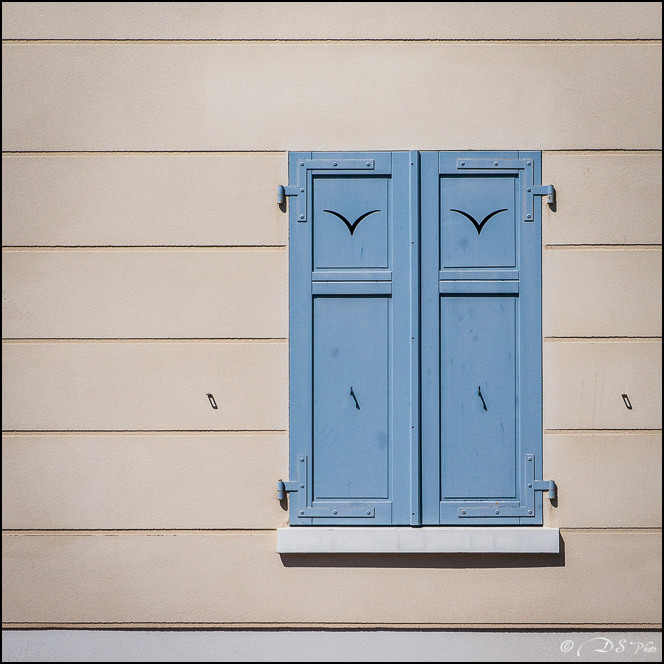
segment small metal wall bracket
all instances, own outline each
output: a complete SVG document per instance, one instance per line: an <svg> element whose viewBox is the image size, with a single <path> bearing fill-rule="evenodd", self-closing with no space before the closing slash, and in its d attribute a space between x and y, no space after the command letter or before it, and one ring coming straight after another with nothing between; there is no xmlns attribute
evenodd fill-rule
<svg viewBox="0 0 664 664"><path fill-rule="evenodd" d="M532 191L531 192L533 196L546 196L547 200L546 199L547 204L551 206L555 204L555 189L553 185L534 185L531 187Z"/></svg>
<svg viewBox="0 0 664 664"><path fill-rule="evenodd" d="M307 189L310 171L317 170L330 174L336 171L369 171L375 169L375 159L302 159L297 162L297 186L287 186L279 185L277 191L277 204L282 207L287 196L297 196L297 203L296 218L298 222L307 222L308 213L307 198Z"/></svg>
<svg viewBox="0 0 664 664"><path fill-rule="evenodd" d="M297 196L299 192L299 188L295 186L287 186L279 185L277 189L277 203L279 206L283 206L285 202L286 197L291 196Z"/></svg>
<svg viewBox="0 0 664 664"><path fill-rule="evenodd" d="M555 481L551 480L535 480L533 483L533 491L548 491L550 500L555 500L557 496L557 487Z"/></svg>
<svg viewBox="0 0 664 664"><path fill-rule="evenodd" d="M505 158L487 159L476 159L458 158L457 163L457 170L475 170L483 172L490 171L518 171L523 170L525 175L524 182L523 214L525 222L534 222L534 212L533 197L538 196L546 196L548 205L555 205L555 189L553 185L534 185L534 162L532 158L518 159Z"/></svg>
<svg viewBox="0 0 664 664"><path fill-rule="evenodd" d="M550 500L555 500L557 496L557 488L554 480L535 480L535 455L531 453L524 455L523 486L521 499L518 503L510 501L499 501L490 506L486 504L469 502L460 503L457 514L459 518L486 517L498 518L525 517L535 517L535 491L548 491Z"/></svg>
<svg viewBox="0 0 664 664"><path fill-rule="evenodd" d="M277 483L277 500L281 501L285 499L286 493L290 492L294 492L298 491L299 486L298 482L293 482L289 481L285 482L280 479Z"/></svg>
<svg viewBox="0 0 664 664"><path fill-rule="evenodd" d="M326 501L321 504L314 506L310 504L311 500L308 484L308 455L299 455L297 459L297 474L299 479L295 481L286 481L278 480L277 485L277 500L283 500L288 492L297 492L297 499L296 514L297 518L336 518L340 517L353 518L375 518L375 506L368 504L364 506L351 506L343 501Z"/></svg>

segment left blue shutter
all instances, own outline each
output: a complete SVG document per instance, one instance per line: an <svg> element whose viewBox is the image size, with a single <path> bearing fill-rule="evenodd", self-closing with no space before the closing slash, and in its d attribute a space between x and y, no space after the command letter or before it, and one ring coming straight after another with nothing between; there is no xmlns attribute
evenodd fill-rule
<svg viewBox="0 0 664 664"><path fill-rule="evenodd" d="M290 389L290 479L297 490L290 494L290 525L374 525L407 524L419 517L418 463L412 466L413 448L417 449L417 402L417 330L411 322L413 303L418 303L417 282L417 231L418 160L416 154L383 152L377 153L290 153L288 177L299 193L289 203Z"/></svg>

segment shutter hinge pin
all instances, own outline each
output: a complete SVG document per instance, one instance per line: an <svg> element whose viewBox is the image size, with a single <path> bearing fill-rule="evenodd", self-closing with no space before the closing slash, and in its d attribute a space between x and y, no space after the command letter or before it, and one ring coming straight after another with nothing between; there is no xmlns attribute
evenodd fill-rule
<svg viewBox="0 0 664 664"><path fill-rule="evenodd" d="M285 499L286 493L291 492L296 492L301 486L296 482L289 481L285 482L280 479L277 483L277 499L280 501Z"/></svg>
<svg viewBox="0 0 664 664"><path fill-rule="evenodd" d="M302 189L295 186L287 186L279 185L277 189L277 202L280 207L284 205L286 197L291 196L296 196L301 193Z"/></svg>
<svg viewBox="0 0 664 664"><path fill-rule="evenodd" d="M528 188L528 192L535 196L547 196L547 205L555 205L555 195L556 197L555 189L553 185L532 185Z"/></svg>
<svg viewBox="0 0 664 664"><path fill-rule="evenodd" d="M545 481L541 481L535 480L533 483L533 489L536 491L548 491L550 500L555 500L557 496L557 489L555 481L551 480Z"/></svg>

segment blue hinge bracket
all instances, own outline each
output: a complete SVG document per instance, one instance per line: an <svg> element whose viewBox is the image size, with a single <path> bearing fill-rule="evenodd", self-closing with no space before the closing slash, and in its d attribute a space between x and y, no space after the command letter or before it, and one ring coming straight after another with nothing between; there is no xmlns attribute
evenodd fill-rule
<svg viewBox="0 0 664 664"><path fill-rule="evenodd" d="M547 204L550 205L555 205L555 189L553 185L531 185L530 189L527 190L534 196L546 196Z"/></svg>
<svg viewBox="0 0 664 664"><path fill-rule="evenodd" d="M534 172L535 164L533 158L524 158L518 159L506 158L486 159L458 158L457 163L457 169L462 170L491 171L510 171L517 172L521 170L525 173L524 181L523 218L525 222L533 222L535 217L534 211L533 196L546 196L548 205L554 205L556 197L554 185L534 185Z"/></svg>
<svg viewBox="0 0 664 664"><path fill-rule="evenodd" d="M344 501L323 501L322 504L313 505L307 502L308 494L307 484L308 470L308 455L299 455L297 459L297 474L299 478L297 481L288 481L278 480L277 485L277 499L281 501L285 499L287 493L292 492L297 493L294 517L299 518L339 518L343 517L366 518L375 518L375 505L367 504L363 506L351 505Z"/></svg>
<svg viewBox="0 0 664 664"><path fill-rule="evenodd" d="M532 482L533 486L533 490L538 491L548 491L550 500L555 500L557 496L557 487L555 481L551 480L536 480Z"/></svg>
<svg viewBox="0 0 664 664"><path fill-rule="evenodd" d="M554 480L535 480L535 454L529 453L524 456L524 485L522 495L522 501L518 503L509 501L499 501L491 505L468 501L459 504L457 516L461 518L484 517L499 518L524 517L528 518L536 516L535 491L548 491L550 500L556 500L557 490Z"/></svg>
<svg viewBox="0 0 664 664"><path fill-rule="evenodd" d="M277 499L280 501L285 499L286 493L291 492L297 492L299 488L302 488L298 482L289 481L285 482L280 479L277 483Z"/></svg>
<svg viewBox="0 0 664 664"><path fill-rule="evenodd" d="M277 203L280 207L284 205L286 197L291 196L296 196L305 190L295 186L287 186L279 185L277 189Z"/></svg>
<svg viewBox="0 0 664 664"><path fill-rule="evenodd" d="M308 215L307 194L306 190L312 170L330 174L336 171L358 170L362 171L375 170L375 159L339 159L318 158L314 159L301 159L296 162L297 173L296 178L297 186L278 186L277 193L278 206L283 207L287 196L297 196L297 207L295 219L299 222L307 222Z"/></svg>

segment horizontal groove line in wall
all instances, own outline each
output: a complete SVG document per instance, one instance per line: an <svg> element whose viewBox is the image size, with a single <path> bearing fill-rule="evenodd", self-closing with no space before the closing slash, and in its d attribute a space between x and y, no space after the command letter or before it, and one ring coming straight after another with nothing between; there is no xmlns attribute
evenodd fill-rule
<svg viewBox="0 0 664 664"><path fill-rule="evenodd" d="M282 344L287 342L288 338L3 338L2 343L10 345L13 344L47 344L58 343L62 344L91 343L160 343L181 344L204 343L229 344L239 344L252 343L256 344L273 343L277 343Z"/></svg>
<svg viewBox="0 0 664 664"><path fill-rule="evenodd" d="M250 154L254 153L263 154L283 154L296 149L292 146L280 149L216 150L195 149L191 150L27 150L3 151L2 156L51 155L55 156L64 155L128 155L135 154L139 155L198 154ZM598 153L644 153L661 154L661 148L545 148L538 146L532 150L555 154L562 153L577 153L581 154ZM371 146L359 146L356 151L381 152L390 152L387 148L377 149ZM307 146L310 151L328 151L330 150L314 146ZM471 148L462 148L455 148L455 151L475 151ZM395 151L407 151L404 149L400 150L395 148ZM530 148L522 148L522 150L531 150Z"/></svg>
<svg viewBox="0 0 664 664"><path fill-rule="evenodd" d="M284 344L288 342L288 338L3 338L2 343L7 345L30 344L84 344L88 343L119 344L155 344L159 343L170 344L247 344ZM642 337L624 337L544 337L544 343L661 343L662 336Z"/></svg>
<svg viewBox="0 0 664 664"><path fill-rule="evenodd" d="M1 435L14 436L62 436L66 435L73 436L87 436L91 435L100 436L113 436L119 434L144 435L184 435L189 436L204 435L285 435L289 432L283 429L277 430L262 429L258 430L247 429L237 430L230 429L212 430L127 430L118 429L113 430L3 430Z"/></svg>
<svg viewBox="0 0 664 664"><path fill-rule="evenodd" d="M15 245L3 245L2 250L6 252L24 252L57 251L63 252L78 251L102 251L117 252L128 251L141 252L152 251L163 252L196 251L284 251L288 245L123 245Z"/></svg>
<svg viewBox="0 0 664 664"><path fill-rule="evenodd" d="M222 154L250 154L255 153L264 154L282 154L288 150L266 150L262 149L234 150L208 150L200 149L198 150L28 150L2 151L2 156L32 155L112 155L117 154L121 155L134 154L142 155L195 154L209 155Z"/></svg>
<svg viewBox="0 0 664 664"><path fill-rule="evenodd" d="M660 155L663 149L659 148L576 148L567 148L547 149L539 147L534 151L541 150L544 156L548 153L563 153L561 154L569 153L582 154L580 155L596 153L614 153L621 154L634 152L635 153L651 153L654 155Z"/></svg>
<svg viewBox="0 0 664 664"><path fill-rule="evenodd" d="M237 534L247 534L256 533L261 534L276 533L276 528L187 528L129 528L125 529L111 528L107 529L99 528L84 529L76 528L55 528L51 529L39 528L22 529L14 528L2 529L3 535L20 536L79 535L84 536L98 535L102 536L125 535L143 535L147 536L169 534L185 535L189 534L196 535L206 534L213 535L222 535L226 533ZM570 531L577 533L582 533L586 532L595 534L617 532L621 534L657 534L662 532L662 527L644 527L640 528L630 527L560 527L560 531L564 533Z"/></svg>
<svg viewBox="0 0 664 664"><path fill-rule="evenodd" d="M159 631L217 630L276 631L311 631L330 632L350 630L375 631L433 631L440 630L492 632L497 631L549 632L564 629L568 631L596 631L604 629L631 631L661 630L661 623L485 623L338 623L334 622L318 623L296 623L288 622L274 623L270 622L256 623L172 622L132 622L74 623L64 622L56 623L34 622L2 622L2 629L27 631L32 630L65 630L69 629L86 630L114 630L123 629Z"/></svg>
<svg viewBox="0 0 664 664"><path fill-rule="evenodd" d="M544 250L583 250L587 249L610 250L653 250L658 251L662 249L662 243L636 244L621 243L619 244L548 244L544 245Z"/></svg>
<svg viewBox="0 0 664 664"><path fill-rule="evenodd" d="M199 343L237 344L244 343L288 343L288 338L281 337L269 338L144 338L93 338L87 337L83 338L63 338L51 337L49 338L3 338L2 343L9 344L21 344L84 343L178 343L186 344ZM627 343L648 342L662 342L662 336L600 336L591 336L587 337L544 337L543 340L548 343L561 343L568 342L572 343L587 342L623 342Z"/></svg>
<svg viewBox="0 0 664 664"><path fill-rule="evenodd" d="M656 429L544 429L544 434L568 434L591 435L599 433L603 434L607 433L624 434L646 434L661 435L662 431L661 427Z"/></svg>
<svg viewBox="0 0 664 664"><path fill-rule="evenodd" d="M2 44L78 44L133 43L142 44L217 43L317 43L321 42L328 43L424 43L505 43L509 44L520 43L553 43L562 44L566 43L611 44L660 44L662 38L479 38L335 38L273 38L166 38L83 38L79 39L67 38L11 38L2 40Z"/></svg>
<svg viewBox="0 0 664 664"><path fill-rule="evenodd" d="M543 338L545 342L557 343L564 342L661 342L663 336L606 336L562 337L548 336Z"/></svg>
<svg viewBox="0 0 664 664"><path fill-rule="evenodd" d="M3 251L47 251L51 250L64 251L125 251L129 250L136 251L163 250L171 251L190 250L231 250L283 250L287 248L287 244L249 244L245 245L2 245ZM619 243L621 244L547 244L543 246L547 250L591 249L606 250L662 250L662 243L636 244Z"/></svg>
<svg viewBox="0 0 664 664"><path fill-rule="evenodd" d="M232 534L271 533L276 533L276 528L243 528L181 528L134 528L120 529L116 528L108 529L99 528L83 529L75 529L59 528L47 529L43 528L37 529L2 528L2 534L13 536L26 536L75 535L87 536L96 535L104 536L125 535L144 535L148 536L173 534L184 535L188 534L199 535L203 534L218 535L228 533Z"/></svg>

